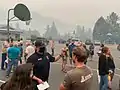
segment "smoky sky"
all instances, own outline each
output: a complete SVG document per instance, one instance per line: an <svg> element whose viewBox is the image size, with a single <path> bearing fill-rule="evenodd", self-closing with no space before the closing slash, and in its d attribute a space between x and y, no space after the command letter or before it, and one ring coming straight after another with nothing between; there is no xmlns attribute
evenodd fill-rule
<svg viewBox="0 0 120 90"><path fill-rule="evenodd" d="M115 11L114 12L118 13L119 16L120 12L120 0L0 0L0 9L6 10L15 6L16 4L21 2L27 5L31 11L35 11L44 16L51 17L55 18L63 22L73 24L78 24L83 25L87 27L92 27L97 19L101 16L107 17L105 16L109 15L111 12Z"/></svg>

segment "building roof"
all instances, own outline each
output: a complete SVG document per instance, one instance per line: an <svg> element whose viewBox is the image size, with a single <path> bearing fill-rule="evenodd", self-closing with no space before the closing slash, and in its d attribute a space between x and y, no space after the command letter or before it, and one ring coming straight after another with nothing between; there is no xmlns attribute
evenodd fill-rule
<svg viewBox="0 0 120 90"><path fill-rule="evenodd" d="M10 26L9 29L10 33L15 33L16 34L23 33L23 30L15 28L14 28ZM7 30L7 26L5 25L0 25L0 33L7 33L8 31Z"/></svg>
<svg viewBox="0 0 120 90"><path fill-rule="evenodd" d="M0 25L0 29L7 29L7 25ZM16 29L11 26L9 26L9 29L15 30Z"/></svg>

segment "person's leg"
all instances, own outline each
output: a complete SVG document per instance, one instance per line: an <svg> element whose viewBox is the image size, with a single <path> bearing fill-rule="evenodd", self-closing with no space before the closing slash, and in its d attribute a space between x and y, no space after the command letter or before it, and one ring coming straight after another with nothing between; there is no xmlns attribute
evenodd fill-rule
<svg viewBox="0 0 120 90"><path fill-rule="evenodd" d="M65 72L67 72L67 68L66 67L67 61L65 61L64 64L64 68Z"/></svg>
<svg viewBox="0 0 120 90"><path fill-rule="evenodd" d="M11 60L12 61L8 61L7 73L6 77L7 75L8 77L11 72L12 67L13 65L13 61Z"/></svg>
<svg viewBox="0 0 120 90"><path fill-rule="evenodd" d="M91 55L90 53L90 61L92 61L93 57L92 53Z"/></svg>
<svg viewBox="0 0 120 90"><path fill-rule="evenodd" d="M4 70L4 65L6 58L6 54L4 53L2 53L2 58L1 65L1 69Z"/></svg>
<svg viewBox="0 0 120 90"><path fill-rule="evenodd" d="M22 64L22 59L20 55L20 64Z"/></svg>
<svg viewBox="0 0 120 90"><path fill-rule="evenodd" d="M103 90L102 89L104 83L103 82L103 76L100 76L100 83L99 90Z"/></svg>
<svg viewBox="0 0 120 90"><path fill-rule="evenodd" d="M15 61L14 59L13 66L13 72L15 70L18 65L18 59L16 59Z"/></svg>
<svg viewBox="0 0 120 90"><path fill-rule="evenodd" d="M5 62L5 68L7 69L8 64Z"/></svg>
<svg viewBox="0 0 120 90"><path fill-rule="evenodd" d="M55 53L54 47L53 50L53 57Z"/></svg>
<svg viewBox="0 0 120 90"><path fill-rule="evenodd" d="M72 54L70 52L70 60L69 58L70 61L71 66L72 64Z"/></svg>
<svg viewBox="0 0 120 90"><path fill-rule="evenodd" d="M108 75L104 75L103 78L104 85L103 86L101 90L108 90Z"/></svg>
<svg viewBox="0 0 120 90"><path fill-rule="evenodd" d="M54 56L54 50L55 49L51 48L52 52L52 56Z"/></svg>
<svg viewBox="0 0 120 90"><path fill-rule="evenodd" d="M5 68L6 70L7 68L7 64L8 63L4 62ZM5 53L5 62L7 60L7 53Z"/></svg>
<svg viewBox="0 0 120 90"><path fill-rule="evenodd" d="M60 71L63 71L63 60L62 63L62 70Z"/></svg>
<svg viewBox="0 0 120 90"><path fill-rule="evenodd" d="M92 51L91 57L91 61L92 59L93 61L94 51Z"/></svg>
<svg viewBox="0 0 120 90"><path fill-rule="evenodd" d="M65 70L65 62L63 60L63 70Z"/></svg>

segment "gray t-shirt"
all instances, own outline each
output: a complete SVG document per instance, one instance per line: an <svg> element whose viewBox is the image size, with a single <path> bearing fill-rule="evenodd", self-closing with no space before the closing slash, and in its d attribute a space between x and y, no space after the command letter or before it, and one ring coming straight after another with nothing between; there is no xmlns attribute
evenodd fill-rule
<svg viewBox="0 0 120 90"><path fill-rule="evenodd" d="M68 72L65 76L63 84L66 89L69 90L91 90L91 86L93 74L90 68L86 66L80 68L76 68Z"/></svg>

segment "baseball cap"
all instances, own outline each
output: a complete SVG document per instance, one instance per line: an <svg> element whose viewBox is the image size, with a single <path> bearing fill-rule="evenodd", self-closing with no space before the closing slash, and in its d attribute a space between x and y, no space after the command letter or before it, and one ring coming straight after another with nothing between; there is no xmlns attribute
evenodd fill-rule
<svg viewBox="0 0 120 90"><path fill-rule="evenodd" d="M37 46L44 47L45 47L45 43L44 45L43 41L39 40L36 40L35 43L36 48Z"/></svg>

